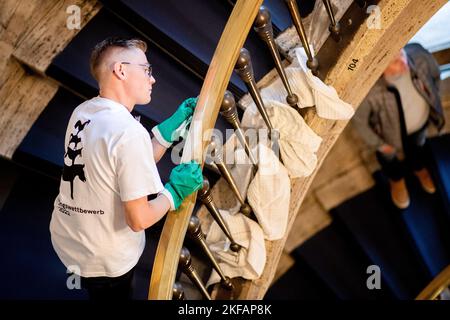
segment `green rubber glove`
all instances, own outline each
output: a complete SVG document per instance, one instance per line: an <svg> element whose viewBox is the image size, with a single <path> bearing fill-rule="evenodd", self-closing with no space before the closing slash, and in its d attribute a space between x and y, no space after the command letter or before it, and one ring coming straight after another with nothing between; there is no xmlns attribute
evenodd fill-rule
<svg viewBox="0 0 450 320"><path fill-rule="evenodd" d="M169 192L172 198L173 202L173 209L178 209L184 199L185 198L192 193L202 188L203 184L203 177L200 165L193 160L187 163L183 163L177 166L172 170L170 175L169 182L165 184L165 189Z"/></svg>
<svg viewBox="0 0 450 320"><path fill-rule="evenodd" d="M182 134L186 131L186 129L190 123L195 108L198 100L198 98L188 98L181 103L175 113L170 117L158 125L153 128L152 131L160 144L167 148L171 146L173 142L177 141Z"/></svg>

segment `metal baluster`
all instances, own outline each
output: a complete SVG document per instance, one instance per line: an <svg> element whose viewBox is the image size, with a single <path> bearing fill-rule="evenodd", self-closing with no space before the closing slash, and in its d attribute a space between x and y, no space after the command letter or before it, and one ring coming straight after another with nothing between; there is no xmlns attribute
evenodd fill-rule
<svg viewBox="0 0 450 320"><path fill-rule="evenodd" d="M299 109L297 105L298 101L297 95L293 93L290 86L285 72L283 68L279 52L276 46L273 34L273 30L272 26L271 17L269 10L263 6L261 6L255 20L254 25L254 29L260 37L267 45L273 58L275 63L276 69L283 83L285 88L288 93L286 100L288 104L292 107Z"/></svg>
<svg viewBox="0 0 450 320"><path fill-rule="evenodd" d="M172 295L172 300L185 300L185 296L183 287L180 282L175 282L173 286Z"/></svg>
<svg viewBox="0 0 450 320"><path fill-rule="evenodd" d="M205 241L204 236L201 229L200 220L195 216L191 216L187 231L190 238L194 240L198 245L200 245L203 250L211 262L214 268L220 276L221 280L221 284L225 289L229 290L233 290L233 285L231 282L229 277L226 277L219 265Z"/></svg>
<svg viewBox="0 0 450 320"><path fill-rule="evenodd" d="M212 198L210 190L210 185L208 179L204 176L203 183L203 189L199 190L197 195L198 197L206 207L226 236L227 236L231 243L229 248L234 252L238 252L241 247L235 241L227 225L219 211L216 206Z"/></svg>
<svg viewBox="0 0 450 320"><path fill-rule="evenodd" d="M219 175L220 175L220 171L217 168L217 167L212 164L205 161L204 166L204 168L206 168L211 171Z"/></svg>
<svg viewBox="0 0 450 320"><path fill-rule="evenodd" d="M198 274L192 265L192 261L191 256L189 250L185 247L184 246L181 250L179 261L179 266L180 266L182 270L196 286L201 292L204 297L208 300L212 300L205 286L201 280Z"/></svg>
<svg viewBox="0 0 450 320"><path fill-rule="evenodd" d="M225 91L224 98L220 110L220 114L232 125L241 144L244 148L246 153L250 159L256 170L256 172L258 168L257 161L254 156L247 142L239 120L235 100L233 94L229 91Z"/></svg>
<svg viewBox="0 0 450 320"><path fill-rule="evenodd" d="M221 147L215 142L213 137L211 141L209 146L211 149L211 156L214 160L222 176L227 182L233 192L241 204L240 212L248 217L251 215L252 211L251 207L246 203L238 188L234 179L226 165L223 159L223 151Z"/></svg>
<svg viewBox="0 0 450 320"><path fill-rule="evenodd" d="M330 0L323 0L326 10L331 22L329 28L329 30L333 39L337 42L341 40L340 31L340 26L339 22L336 21Z"/></svg>
<svg viewBox="0 0 450 320"><path fill-rule="evenodd" d="M298 33L304 49L308 57L307 66L311 70L314 75L318 74L319 63L317 59L313 56L309 46L308 40L304 28L298 8L296 0L285 0L291 15L295 27Z"/></svg>
<svg viewBox="0 0 450 320"><path fill-rule="evenodd" d="M244 48L242 48L235 66L235 70L244 82L258 109L266 125L270 132L273 128L273 127L265 109L263 101L257 88L254 76L250 54L248 50Z"/></svg>
<svg viewBox="0 0 450 320"><path fill-rule="evenodd" d="M254 101L258 110L262 117L265 123L269 130L269 136L274 144L275 149L279 150L279 133L274 129L272 125L269 117L265 109L263 101L257 88L256 83L254 78L252 64L250 54L248 50L244 48L242 48L235 67L235 70L244 82ZM278 154L278 155L282 163L281 155L282 154Z"/></svg>

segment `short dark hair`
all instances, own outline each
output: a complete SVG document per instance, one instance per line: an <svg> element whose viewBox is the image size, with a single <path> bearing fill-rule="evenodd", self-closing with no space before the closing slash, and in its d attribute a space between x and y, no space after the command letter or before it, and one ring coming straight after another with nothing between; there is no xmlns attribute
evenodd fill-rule
<svg viewBox="0 0 450 320"><path fill-rule="evenodd" d="M147 44L142 40L134 38L109 37L96 45L93 50L91 54L90 61L90 70L93 77L98 81L97 69L106 52L111 48L115 47L124 48L136 48L140 49L145 53L147 49Z"/></svg>

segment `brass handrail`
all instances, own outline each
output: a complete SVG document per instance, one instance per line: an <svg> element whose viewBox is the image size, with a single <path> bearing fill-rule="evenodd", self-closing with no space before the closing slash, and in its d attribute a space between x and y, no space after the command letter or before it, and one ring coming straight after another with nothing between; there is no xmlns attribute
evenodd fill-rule
<svg viewBox="0 0 450 320"><path fill-rule="evenodd" d="M450 264L434 278L421 292L416 298L416 300L435 300L442 292L444 290L450 286Z"/></svg>
<svg viewBox="0 0 450 320"><path fill-rule="evenodd" d="M236 62L239 53L245 41L263 0L239 0L234 7L223 32L213 57L202 87L183 154L183 159L194 159L203 165L204 159L204 151L211 137L211 130L215 124L223 98L224 94ZM178 210L168 213L158 245L153 267L148 297L150 299L161 299L168 300L172 298L173 287L177 271L179 256L196 199L196 193L186 198Z"/></svg>

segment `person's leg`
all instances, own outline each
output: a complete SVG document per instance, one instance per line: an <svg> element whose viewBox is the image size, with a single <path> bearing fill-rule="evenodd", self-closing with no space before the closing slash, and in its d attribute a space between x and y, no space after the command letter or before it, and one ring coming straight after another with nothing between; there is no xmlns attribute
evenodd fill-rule
<svg viewBox="0 0 450 320"><path fill-rule="evenodd" d="M113 294L116 299L125 300L131 300L132 298L133 290L133 286L134 272L135 268L132 268L130 271L125 274L115 281L113 282L112 287Z"/></svg>
<svg viewBox="0 0 450 320"><path fill-rule="evenodd" d="M388 154L377 151L376 154L377 159L381 167L382 172L391 180L397 181L404 178L404 170L403 164L397 157L396 153Z"/></svg>
<svg viewBox="0 0 450 320"><path fill-rule="evenodd" d="M122 276L112 278L110 277L104 277L82 278L82 286L88 291L90 300L129 300L132 298L133 286L134 268Z"/></svg>
<svg viewBox="0 0 450 320"><path fill-rule="evenodd" d="M84 278L84 276L81 280L82 286L84 288L88 291L89 299L94 301L101 300L110 300L109 283L109 277L94 277Z"/></svg>
<svg viewBox="0 0 450 320"><path fill-rule="evenodd" d="M383 172L389 179L391 198L393 202L398 208L403 209L407 208L410 202L409 195L406 185L404 177L404 172L405 172L403 163L400 161L395 153L388 154L377 151L376 156L381 166Z"/></svg>
<svg viewBox="0 0 450 320"><path fill-rule="evenodd" d="M408 152L407 157L410 165L415 175L419 180L422 187L426 192L431 194L436 191L436 187L426 166L426 159L427 155L424 147L426 140L426 127L408 136L407 140L408 148Z"/></svg>

